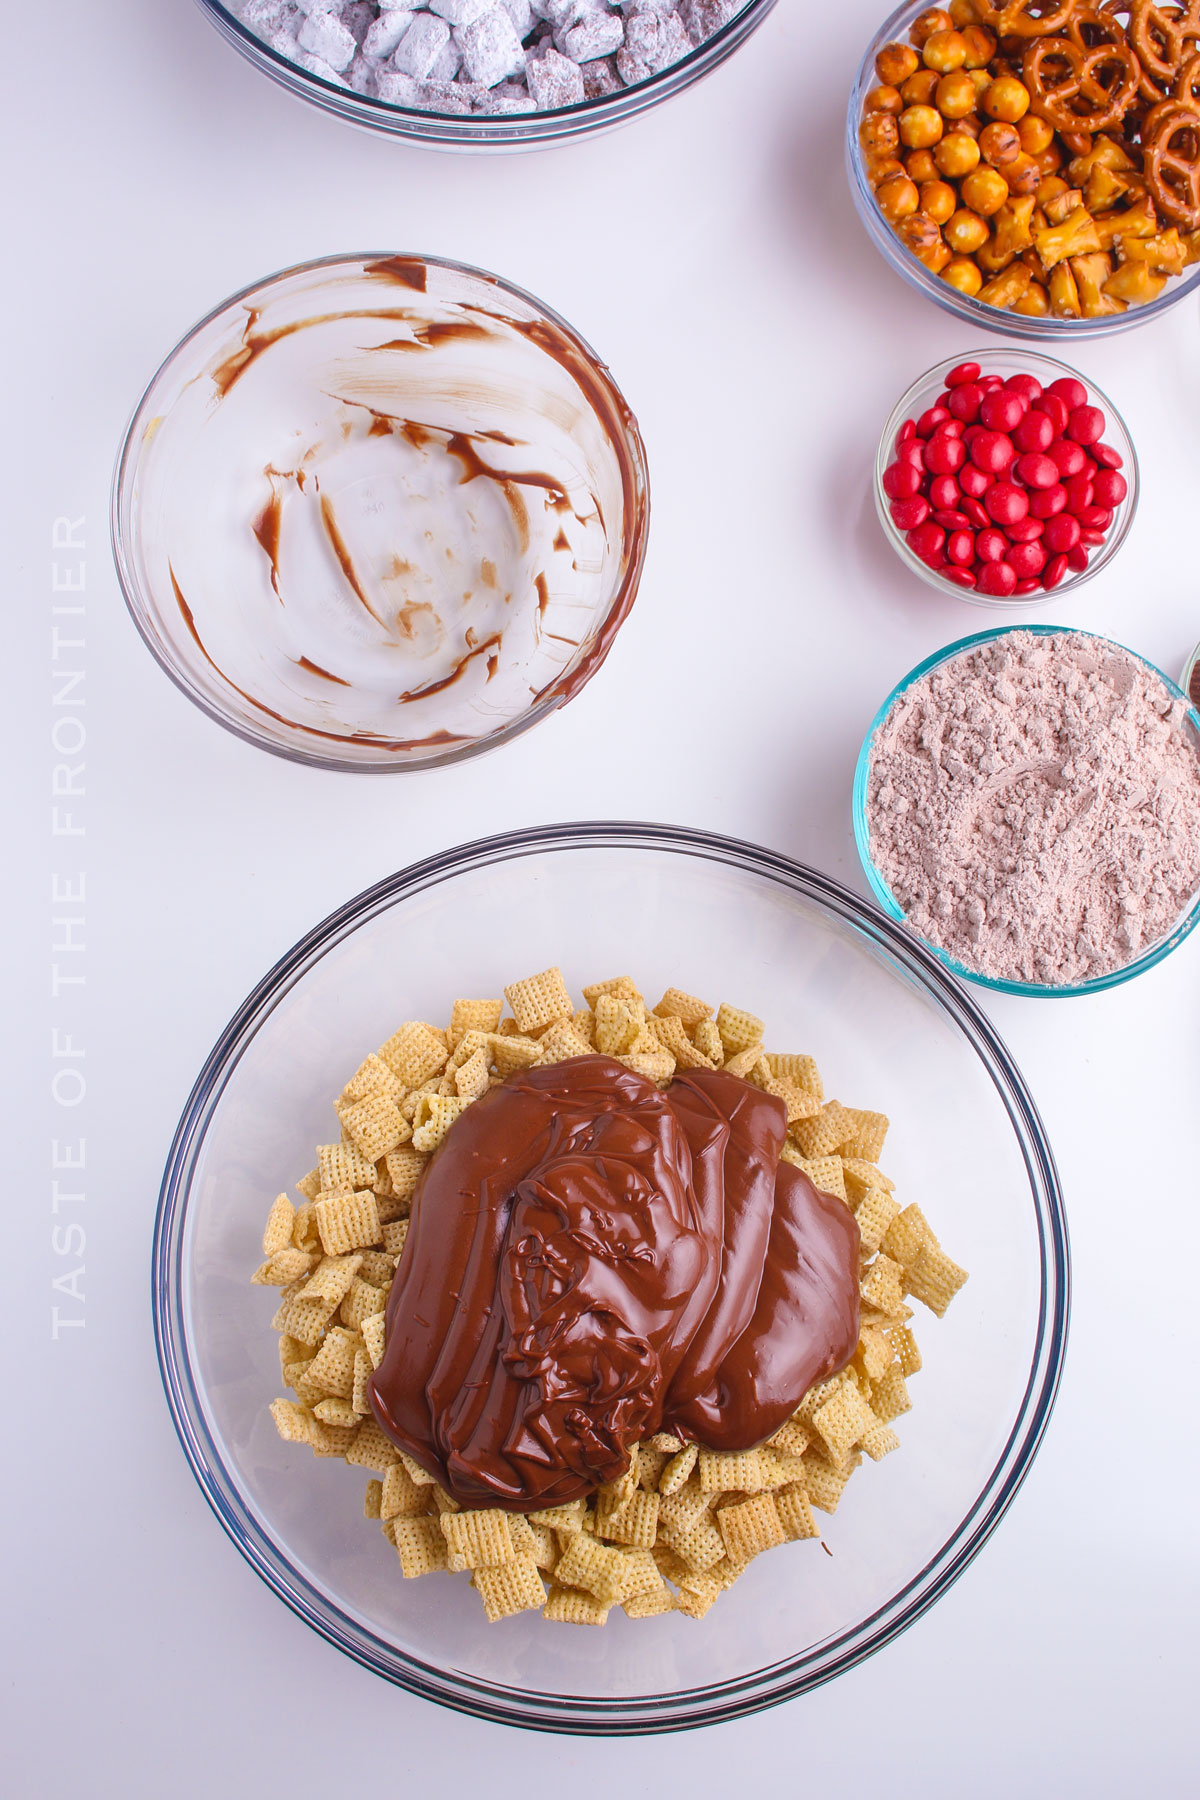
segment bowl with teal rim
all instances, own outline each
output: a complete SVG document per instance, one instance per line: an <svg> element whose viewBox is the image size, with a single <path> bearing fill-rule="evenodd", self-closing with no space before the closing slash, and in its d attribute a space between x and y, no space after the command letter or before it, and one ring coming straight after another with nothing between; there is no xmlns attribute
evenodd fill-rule
<svg viewBox="0 0 1200 1800"><path fill-rule="evenodd" d="M979 647L1018 631L1037 635L1069 635L1090 638L1135 661L1160 680L1173 699L1185 706L1185 726L1200 758L1200 715L1181 688L1155 665L1127 647L1091 631L1058 625L1021 623L980 632L954 642L924 659L892 689L872 719L859 754L852 788L852 822L859 859L874 899L890 918L905 925L946 969L961 979L1006 994L1040 997L1072 997L1100 992L1127 981L1157 965L1181 943L1200 921L1200 889L1194 894L1169 931L1143 947L1136 956L1123 966L1082 982L1054 984L1002 979L982 974L954 958L909 925L908 917L871 855L867 808L869 770L875 738L899 698L915 683L934 670Z"/></svg>

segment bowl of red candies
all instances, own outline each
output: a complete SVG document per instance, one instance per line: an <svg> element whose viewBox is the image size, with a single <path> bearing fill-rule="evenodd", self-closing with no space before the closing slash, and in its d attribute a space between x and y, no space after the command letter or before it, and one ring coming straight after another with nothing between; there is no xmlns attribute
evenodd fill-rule
<svg viewBox="0 0 1200 1800"><path fill-rule="evenodd" d="M1044 355L999 349L940 364L915 383L898 403L883 432L876 465L875 498L885 533L908 568L932 585L980 605L1011 608L1015 604L1035 605L1096 575L1116 555L1132 524L1138 497L1137 457L1121 416L1103 393L1068 367Z"/></svg>

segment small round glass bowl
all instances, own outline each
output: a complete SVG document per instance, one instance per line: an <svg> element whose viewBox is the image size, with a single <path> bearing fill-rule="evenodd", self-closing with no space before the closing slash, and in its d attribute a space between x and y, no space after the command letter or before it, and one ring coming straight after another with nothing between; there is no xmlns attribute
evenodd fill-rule
<svg viewBox="0 0 1200 1800"><path fill-rule="evenodd" d="M1200 706L1200 644L1198 644L1184 668L1181 679L1181 686L1193 704Z"/></svg>
<svg viewBox="0 0 1200 1800"><path fill-rule="evenodd" d="M1163 961L1200 922L1200 890L1193 898L1168 933L1143 948L1137 957L1119 969L1083 982L1056 985L992 978L972 970L916 932L872 857L867 812L869 770L874 739L899 696L929 672L982 645L1019 631L1040 635L1073 635L1089 638L1139 662L1187 707L1186 723L1200 757L1200 715L1180 688L1153 664L1127 648L1094 633L1071 627L1034 623L991 629L954 642L919 663L888 695L871 722L858 757L852 789L852 823L859 860L873 895L890 918L903 924L910 935L957 978L1006 994L1044 998L1072 997L1097 993L1126 982Z"/></svg>
<svg viewBox="0 0 1200 1800"><path fill-rule="evenodd" d="M268 46L219 0L199 0L201 7L223 36L263 73L293 94L333 116L385 136L411 140L429 147L457 150L530 150L595 135L629 121L683 91L716 68L754 32L774 6L776 0L747 0L733 16L699 47L657 75L618 92L559 109L512 115L455 115L422 111L371 98L307 72Z"/></svg>
<svg viewBox="0 0 1200 1800"><path fill-rule="evenodd" d="M124 597L143 640L172 680L211 717L251 743L292 759L327 768L392 771L438 766L499 746L568 701L600 667L637 594L650 515L645 454L636 422L604 364L570 326L539 301L490 274L426 256L336 256L284 271L232 297L193 329L162 365L137 407L118 462L113 495L113 548Z"/></svg>
<svg viewBox="0 0 1200 1800"><path fill-rule="evenodd" d="M184 1452L221 1525L265 1582L314 1630L369 1669L423 1696L498 1722L591 1735L660 1732L731 1719L807 1691L884 1646L939 1598L977 1553L1008 1507L1045 1430L1066 1347L1069 1258L1061 1193L1044 1130L1018 1070L971 997L907 931L837 884L773 852L688 830L645 824L592 823L530 829L455 849L404 870L353 900L304 938L250 995L212 1051L181 1117L164 1176L152 1258L155 1324L162 1379ZM361 1512L366 1472L279 1441L267 1408L279 1391L274 1292L250 1284L269 1198L306 1171L344 1079L404 1016L444 1018L455 994L488 993L557 958L571 987L626 968L655 994L671 983L755 1009L769 1021L768 1041L816 1053L830 1090L891 1116L885 1163L902 1199L917 1198L971 1278L944 1320L918 1325L924 1357L898 1453L860 1470L833 1517L820 1515L828 1556L814 1543L785 1546L757 1560L703 1623L677 1615L633 1622L615 1609L603 1630L582 1631L526 1613L489 1627L464 1579L402 1580L393 1549Z"/></svg>
<svg viewBox="0 0 1200 1800"><path fill-rule="evenodd" d="M912 286L949 312L987 330L1032 339L1105 335L1139 326L1154 319L1200 287L1200 262L1186 269L1180 277L1169 278L1161 294L1151 303L1129 307L1122 313L1096 318L1028 317L969 298L945 282L905 248L881 212L865 172L858 136L864 98L877 81L874 58L884 45L894 41L907 42L910 24L927 8L917 0L907 0L887 18L866 51L851 92L847 114L846 163L853 200L867 234L886 262Z"/></svg>
<svg viewBox="0 0 1200 1800"><path fill-rule="evenodd" d="M918 379L900 399L885 425L876 456L873 485L876 510L887 539L907 568L940 593L994 611L1011 614L1017 608L1039 607L1073 592L1109 565L1124 542L1133 523L1139 495L1139 471L1135 449L1122 416L1105 393L1096 384L1068 366L1038 353L1020 350L978 348L945 360ZM883 474L894 459L897 434L907 418L919 418L943 392L946 374L965 360L977 362L983 374L996 374L1005 379L1016 374L1031 374L1047 388L1055 379L1069 377L1084 382L1091 400L1106 413L1104 441L1120 454L1128 492L1117 508L1103 544L1096 547L1084 572L1069 571L1056 588L1008 598L992 597L949 581L915 555L891 517L890 503L883 487Z"/></svg>

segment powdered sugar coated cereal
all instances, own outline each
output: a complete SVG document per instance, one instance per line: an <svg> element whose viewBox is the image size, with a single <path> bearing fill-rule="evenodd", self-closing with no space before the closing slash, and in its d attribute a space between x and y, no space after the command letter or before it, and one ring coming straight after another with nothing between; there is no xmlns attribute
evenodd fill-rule
<svg viewBox="0 0 1200 1800"><path fill-rule="evenodd" d="M532 113L576 105L643 82L673 66L735 17L745 0L230 0L231 11L273 51L326 82L390 104L451 115Z"/></svg>

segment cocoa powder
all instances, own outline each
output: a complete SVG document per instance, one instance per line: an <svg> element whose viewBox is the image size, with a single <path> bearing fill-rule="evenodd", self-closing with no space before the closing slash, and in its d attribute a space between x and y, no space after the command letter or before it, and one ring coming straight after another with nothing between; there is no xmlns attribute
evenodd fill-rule
<svg viewBox="0 0 1200 1800"><path fill-rule="evenodd" d="M875 736L868 772L867 817L872 857L914 930L961 963L988 977L1056 985L1072 984L1115 971L1172 929L1200 886L1200 742L1183 705L1139 659L1104 640L1080 633L1013 632L955 658L915 682L898 698Z"/></svg>

